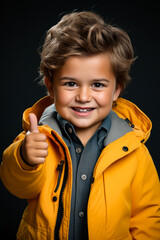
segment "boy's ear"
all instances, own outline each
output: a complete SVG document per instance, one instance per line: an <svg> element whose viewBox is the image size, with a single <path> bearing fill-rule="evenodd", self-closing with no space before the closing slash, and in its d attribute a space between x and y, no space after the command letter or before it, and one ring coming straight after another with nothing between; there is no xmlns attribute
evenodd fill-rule
<svg viewBox="0 0 160 240"><path fill-rule="evenodd" d="M119 96L121 92L122 88L120 85L117 85L115 89L114 96L113 97L113 101L116 101Z"/></svg>
<svg viewBox="0 0 160 240"><path fill-rule="evenodd" d="M49 79L45 77L44 79L45 83L45 85L48 91L51 98L54 99L54 93L53 88L53 84Z"/></svg>

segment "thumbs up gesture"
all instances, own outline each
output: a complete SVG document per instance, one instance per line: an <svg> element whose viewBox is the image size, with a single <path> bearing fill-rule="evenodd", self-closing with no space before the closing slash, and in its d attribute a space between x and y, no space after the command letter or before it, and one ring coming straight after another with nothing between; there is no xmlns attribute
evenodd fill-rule
<svg viewBox="0 0 160 240"><path fill-rule="evenodd" d="M39 132L38 128L38 124L36 115L32 113L29 114L30 130L28 134L27 133L24 140L22 146L21 152L24 159L29 165L33 165L33 166L44 163L45 161L46 156L48 155L48 150L47 152L48 147L48 143L46 142L46 138L45 134Z"/></svg>

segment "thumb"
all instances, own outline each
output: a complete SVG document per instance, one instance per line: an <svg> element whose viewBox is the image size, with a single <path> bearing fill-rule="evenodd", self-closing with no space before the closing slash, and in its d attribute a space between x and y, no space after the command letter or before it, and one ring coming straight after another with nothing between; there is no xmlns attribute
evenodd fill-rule
<svg viewBox="0 0 160 240"><path fill-rule="evenodd" d="M38 126L38 121L36 115L34 113L30 113L29 116L30 128L30 132L33 133L39 133Z"/></svg>

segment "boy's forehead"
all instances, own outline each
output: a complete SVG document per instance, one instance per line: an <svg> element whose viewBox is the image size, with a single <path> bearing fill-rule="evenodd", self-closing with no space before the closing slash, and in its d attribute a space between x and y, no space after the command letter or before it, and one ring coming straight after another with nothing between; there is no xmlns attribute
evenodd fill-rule
<svg viewBox="0 0 160 240"><path fill-rule="evenodd" d="M109 79L115 77L113 72L112 70L110 58L109 54L104 53L100 53L102 54L98 54L89 56L71 56L67 58L64 65L55 72L55 77L62 78L66 78L87 79L103 79Z"/></svg>
<svg viewBox="0 0 160 240"><path fill-rule="evenodd" d="M68 68L71 65L84 65L85 67L86 63L88 65L101 65L99 64L104 65L104 64L107 65L109 67L111 67L111 58L109 53L103 52L105 53L101 53L92 55L74 55L70 56L65 59L64 64L58 69L61 69L67 66Z"/></svg>

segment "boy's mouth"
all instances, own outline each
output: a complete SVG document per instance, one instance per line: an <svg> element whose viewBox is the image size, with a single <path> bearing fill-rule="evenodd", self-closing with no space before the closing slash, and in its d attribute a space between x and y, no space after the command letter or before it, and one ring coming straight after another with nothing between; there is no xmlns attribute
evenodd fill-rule
<svg viewBox="0 0 160 240"><path fill-rule="evenodd" d="M72 109L77 112L84 113L90 112L91 111L95 109L93 108L83 108L77 107L73 107Z"/></svg>

